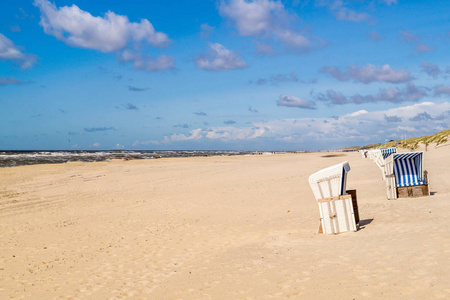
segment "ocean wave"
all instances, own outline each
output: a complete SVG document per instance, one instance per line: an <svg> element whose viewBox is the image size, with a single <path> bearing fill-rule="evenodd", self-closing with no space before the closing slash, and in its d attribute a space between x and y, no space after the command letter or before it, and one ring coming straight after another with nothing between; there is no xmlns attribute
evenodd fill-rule
<svg viewBox="0 0 450 300"><path fill-rule="evenodd" d="M176 150L158 151L136 151L118 150L116 151L0 151L0 167L8 167L41 164L48 164L63 163L75 161L88 162L104 161L114 159L153 159L167 157L190 157L199 156L238 155L259 154L262 152L242 151L200 151L190 150L180 151Z"/></svg>

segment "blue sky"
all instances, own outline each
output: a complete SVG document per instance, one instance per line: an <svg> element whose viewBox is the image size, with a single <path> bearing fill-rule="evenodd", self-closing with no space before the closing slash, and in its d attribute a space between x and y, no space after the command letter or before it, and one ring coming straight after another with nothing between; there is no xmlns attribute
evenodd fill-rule
<svg viewBox="0 0 450 300"><path fill-rule="evenodd" d="M283 1L261 0L129 1L45 0L6 0L0 2L0 150L66 149L73 150L130 149L314 150L335 148L431 134L450 127L450 63L448 58L450 39L449 1L356 0L352 1L326 0L289 0Z"/></svg>

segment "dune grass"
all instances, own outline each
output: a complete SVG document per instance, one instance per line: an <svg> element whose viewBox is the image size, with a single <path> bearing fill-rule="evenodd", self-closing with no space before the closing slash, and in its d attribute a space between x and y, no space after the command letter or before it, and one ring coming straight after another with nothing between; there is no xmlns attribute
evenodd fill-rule
<svg viewBox="0 0 450 300"><path fill-rule="evenodd" d="M450 130L444 130L435 134L426 136L411 138L403 140L398 140L389 142L384 144L378 145L375 148L392 147L392 145L396 145L398 147L410 149L408 148L414 148L414 149L418 148L420 144L424 144L427 149L430 144L436 144L436 146L447 142L450 138Z"/></svg>
<svg viewBox="0 0 450 300"><path fill-rule="evenodd" d="M345 150L358 150L371 149L391 147L395 145L397 147L409 149L414 148L414 149L418 148L420 144L424 144L427 149L430 144L434 144L437 146L445 143L450 140L450 130L444 130L435 134L426 136L411 138L403 140L396 140L392 141L382 144L371 144L359 147L359 146L346 148Z"/></svg>

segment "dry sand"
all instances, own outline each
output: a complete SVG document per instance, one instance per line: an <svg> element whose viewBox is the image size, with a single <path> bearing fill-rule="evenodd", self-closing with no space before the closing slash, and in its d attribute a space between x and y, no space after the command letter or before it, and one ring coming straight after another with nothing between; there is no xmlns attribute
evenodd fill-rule
<svg viewBox="0 0 450 300"><path fill-rule="evenodd" d="M450 147L431 148L425 155L424 167L428 170L432 196L388 201L380 170L368 159L362 159L359 153L323 153L224 157L186 158L29 166L0 169L0 299L18 298L31 299L271 299L450 299ZM321 169L346 160L350 161L351 169L346 188L357 189L359 209L363 227L358 231L334 235L317 235L319 211L307 180L309 175Z"/></svg>

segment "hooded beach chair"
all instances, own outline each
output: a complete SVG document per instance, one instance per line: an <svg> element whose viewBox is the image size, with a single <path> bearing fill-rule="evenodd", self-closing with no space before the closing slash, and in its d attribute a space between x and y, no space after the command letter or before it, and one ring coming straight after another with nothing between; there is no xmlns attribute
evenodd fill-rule
<svg viewBox="0 0 450 300"><path fill-rule="evenodd" d="M408 152L404 153L392 154L386 158L385 171L386 177L387 199L397 199L397 197L408 197L429 195L429 192L426 172L423 171L423 152Z"/></svg>
<svg viewBox="0 0 450 300"><path fill-rule="evenodd" d="M365 150L361 150L359 151L362 157L363 158L367 158L367 152L369 151Z"/></svg>
<svg viewBox="0 0 450 300"><path fill-rule="evenodd" d="M393 147L391 148L382 148L380 149L382 154L383 154L384 158L386 158L392 154L395 153L397 153L397 148Z"/></svg>
<svg viewBox="0 0 450 300"><path fill-rule="evenodd" d="M368 157L372 160L374 160L378 154L379 150L380 149L375 149L373 150L369 150L368 153Z"/></svg>
<svg viewBox="0 0 450 300"><path fill-rule="evenodd" d="M381 149L374 150L373 153L373 158L374 162L380 169L382 173L382 179L384 180L386 179L385 172L385 168L386 158L393 154L393 153L397 153L397 149L395 148L379 148Z"/></svg>
<svg viewBox="0 0 450 300"><path fill-rule="evenodd" d="M348 231L357 231L356 223L360 221L357 210L356 199L356 191L351 191L354 197L346 192L347 173L351 170L347 161L339 164L323 169L313 174L309 178L309 183L319 207L320 217L320 222L319 233L322 232L326 234L337 233ZM352 197L354 199L355 205L353 205Z"/></svg>

